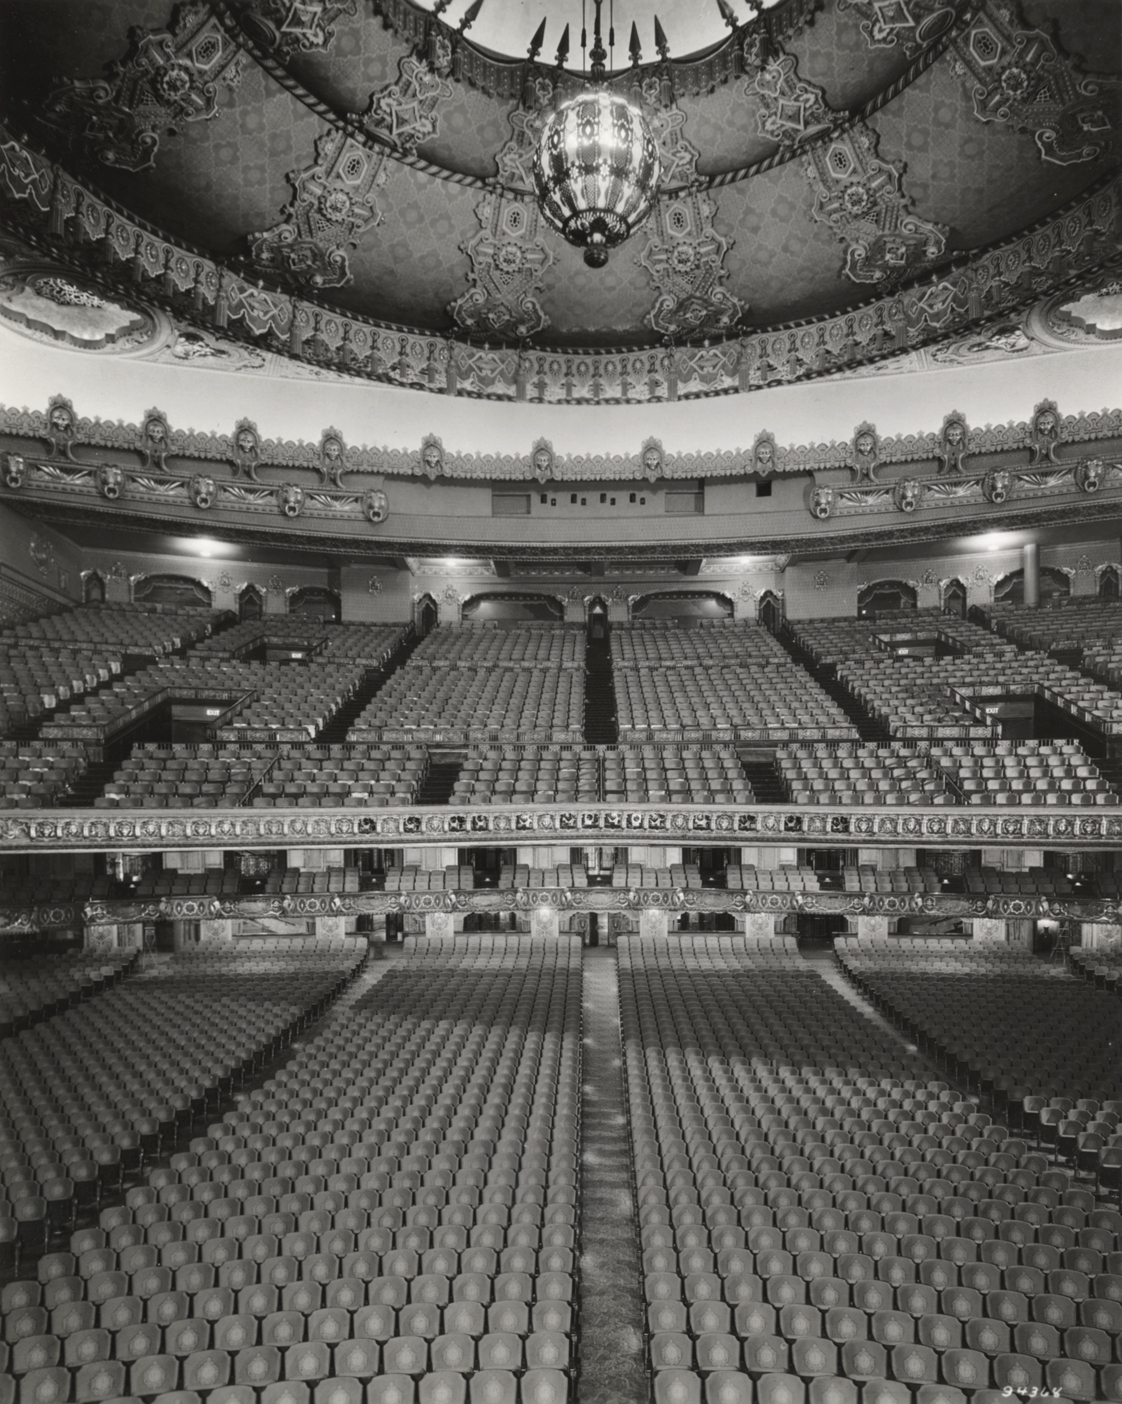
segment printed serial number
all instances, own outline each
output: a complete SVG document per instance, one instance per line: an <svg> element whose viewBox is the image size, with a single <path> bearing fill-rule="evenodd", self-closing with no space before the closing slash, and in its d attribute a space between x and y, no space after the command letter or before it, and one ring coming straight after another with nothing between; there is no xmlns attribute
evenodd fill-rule
<svg viewBox="0 0 1122 1404"><path fill-rule="evenodd" d="M1060 1388L1042 1387L1018 1388L1007 1385L1001 1391L1003 1397L1007 1398L1015 1396L1028 1399L1037 1398L1042 1399L1061 1398Z"/></svg>

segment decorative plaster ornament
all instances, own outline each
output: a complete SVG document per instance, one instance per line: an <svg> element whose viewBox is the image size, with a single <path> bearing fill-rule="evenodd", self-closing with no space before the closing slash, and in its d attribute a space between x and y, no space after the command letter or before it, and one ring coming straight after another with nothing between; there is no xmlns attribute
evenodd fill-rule
<svg viewBox="0 0 1122 1404"><path fill-rule="evenodd" d="M107 464L99 464L96 470L95 477L98 489L102 496L110 500L117 500L122 494L125 481L124 474L121 468L115 465Z"/></svg>
<svg viewBox="0 0 1122 1404"><path fill-rule="evenodd" d="M866 422L858 426L853 438L852 451L854 478L858 482L875 483L875 471L880 462L880 449L879 438L873 425Z"/></svg>
<svg viewBox="0 0 1122 1404"><path fill-rule="evenodd" d="M195 475L190 480L188 487L188 496L195 507L204 510L209 509L213 504L217 494L215 481L213 477L202 475Z"/></svg>
<svg viewBox="0 0 1122 1404"><path fill-rule="evenodd" d="M1012 493L1013 483L1012 473L1002 470L990 470L983 480L983 494L990 503L997 505L1004 503Z"/></svg>
<svg viewBox="0 0 1122 1404"><path fill-rule="evenodd" d="M1057 463L1056 450L1060 434L1060 420L1056 404L1050 400L1045 400L1036 406L1030 428L1030 463L1034 465L1046 463Z"/></svg>
<svg viewBox="0 0 1122 1404"><path fill-rule="evenodd" d="M134 173L154 166L161 135L178 133L183 124L207 121L217 117L219 85L234 89L242 78L243 58L240 48L227 34L206 3L179 4L171 30L132 30L130 46L124 57L107 65L105 78L68 79L44 100L38 118L108 165Z"/></svg>
<svg viewBox="0 0 1122 1404"><path fill-rule="evenodd" d="M812 515L819 520L826 520L830 518L836 504L836 494L833 488L823 485L819 485L812 488L810 507Z"/></svg>
<svg viewBox="0 0 1122 1404"><path fill-rule="evenodd" d="M27 476L27 466L25 458L19 454L9 452L2 454L2 473L4 485L11 490L18 490L24 486Z"/></svg>
<svg viewBox="0 0 1122 1404"><path fill-rule="evenodd" d="M354 17L358 0L250 0L249 9L253 11L256 23L265 25L271 46L283 54L318 52L328 48L335 36L335 26L339 19Z"/></svg>
<svg viewBox="0 0 1122 1404"><path fill-rule="evenodd" d="M644 442L641 452L641 458L643 474L646 479L653 484L663 475L664 467L664 451L661 442L655 439L649 439Z"/></svg>
<svg viewBox="0 0 1122 1404"><path fill-rule="evenodd" d="M346 449L344 441L340 432L330 427L324 433L319 444L319 462L318 466L323 482L329 482L337 487L341 487L341 476L346 468Z"/></svg>
<svg viewBox="0 0 1122 1404"><path fill-rule="evenodd" d="M530 464L533 475L541 484L553 478L555 459L552 445L548 440L540 439L535 441L531 453Z"/></svg>
<svg viewBox="0 0 1122 1404"><path fill-rule="evenodd" d="M260 435L255 424L251 421L244 419L237 422L233 439L232 463L238 475L243 475L253 482L258 482L257 469L260 457Z"/></svg>
<svg viewBox="0 0 1122 1404"><path fill-rule="evenodd" d="M444 451L442 442L437 436L429 435L422 440L421 452L420 456L422 468L426 476L432 481L444 473Z"/></svg>
<svg viewBox="0 0 1122 1404"><path fill-rule="evenodd" d="M945 417L940 434L939 457L941 474L959 475L964 472L967 459L969 455L968 438L969 431L964 417L957 411L953 411Z"/></svg>
<svg viewBox="0 0 1122 1404"><path fill-rule="evenodd" d="M893 500L898 509L907 513L914 512L921 502L923 490L921 483L914 479L903 479L895 484L893 491Z"/></svg>
<svg viewBox="0 0 1122 1404"><path fill-rule="evenodd" d="M830 586L830 576L821 570L814 575L814 587L817 592L823 592Z"/></svg>
<svg viewBox="0 0 1122 1404"><path fill-rule="evenodd" d="M385 521L389 515L388 508L388 498L384 491L378 490L368 490L363 495L362 503L364 515L371 523L379 524Z"/></svg>
<svg viewBox="0 0 1122 1404"><path fill-rule="evenodd" d="M1107 466L1104 460L1100 458L1092 458L1078 464L1075 470L1075 481L1084 493L1096 493L1103 486L1107 471Z"/></svg>
<svg viewBox="0 0 1122 1404"><path fill-rule="evenodd" d="M277 500L281 511L287 518L294 518L300 515L304 507L305 495L303 488L293 484L282 484L277 489Z"/></svg>

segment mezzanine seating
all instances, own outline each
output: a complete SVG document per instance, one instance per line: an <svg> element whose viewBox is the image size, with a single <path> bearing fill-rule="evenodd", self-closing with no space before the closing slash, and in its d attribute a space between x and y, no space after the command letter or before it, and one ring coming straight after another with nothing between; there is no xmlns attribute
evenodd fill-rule
<svg viewBox="0 0 1122 1404"><path fill-rule="evenodd" d="M414 803L428 768L428 753L421 747L371 743L344 743L330 746L311 746L282 754L251 802L256 807L340 805L357 808L382 807Z"/></svg>
<svg viewBox="0 0 1122 1404"><path fill-rule="evenodd" d="M945 779L928 755L897 743L886 745L842 743L824 755L821 749L807 744L778 748L776 764L790 800L797 803L946 805L954 803L954 797L947 792Z"/></svg>
<svg viewBox="0 0 1122 1404"><path fill-rule="evenodd" d="M177 746L143 745L136 748L105 785L102 796L93 802L99 807L232 807L244 803L246 797L273 765L277 757L276 750L219 745Z"/></svg>
<svg viewBox="0 0 1122 1404"><path fill-rule="evenodd" d="M449 803L459 805L503 803L556 803L596 801L600 798L600 757L595 749L574 747L557 748L523 747L516 751L509 748L490 748L473 751L465 759L449 798Z"/></svg>
<svg viewBox="0 0 1122 1404"><path fill-rule="evenodd" d="M672 746L624 748L604 754L604 800L609 803L752 803L753 793L736 752L731 746L701 747Z"/></svg>

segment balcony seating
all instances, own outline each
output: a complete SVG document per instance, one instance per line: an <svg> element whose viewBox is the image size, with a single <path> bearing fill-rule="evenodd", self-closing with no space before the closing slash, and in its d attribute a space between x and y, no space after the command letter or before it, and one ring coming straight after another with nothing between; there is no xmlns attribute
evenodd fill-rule
<svg viewBox="0 0 1122 1404"><path fill-rule="evenodd" d="M346 743L329 746L310 746L300 751L290 750L280 757L251 801L254 807L315 807L323 805L362 808L393 806L414 803L428 768L427 752L421 747L371 743Z"/></svg>
<svg viewBox="0 0 1122 1404"><path fill-rule="evenodd" d="M1076 742L983 743L975 741L967 745L933 744L930 757L957 783L968 803L987 805L1039 804L1089 806L1117 806L1120 801L1083 750Z"/></svg>
<svg viewBox="0 0 1122 1404"><path fill-rule="evenodd" d="M479 730L502 729L547 733L547 739L580 741L583 722L584 674L573 668L508 668L478 672L474 669L417 664L412 661L395 673L358 717L349 735L362 738L368 729L403 730L423 741L427 730L451 738Z"/></svg>
<svg viewBox="0 0 1122 1404"><path fill-rule="evenodd" d="M500 891L521 888L535 889L588 887L587 871L582 864L558 865L553 868L541 869L522 864L502 864L497 885Z"/></svg>
<svg viewBox="0 0 1122 1404"><path fill-rule="evenodd" d="M472 890L474 886L474 872L470 865L450 865L441 870L423 870L415 865L407 865L387 871L384 888L388 892L449 891Z"/></svg>
<svg viewBox="0 0 1122 1404"><path fill-rule="evenodd" d="M853 731L848 718L766 630L749 624L724 624L698 629L653 629L617 627L610 634L620 737L641 739L662 729L710 729L715 728L843 730L842 734Z"/></svg>
<svg viewBox="0 0 1122 1404"><path fill-rule="evenodd" d="M812 868L806 865L781 864L773 868L758 868L752 865L730 865L726 870L726 885L728 889L762 892L816 892L822 890L818 876Z"/></svg>
<svg viewBox="0 0 1122 1404"><path fill-rule="evenodd" d="M600 760L596 750L585 748L560 749L525 747L515 753L505 748L473 750L465 759L450 796L449 803L459 805L506 803L555 803L594 802L600 799Z"/></svg>
<svg viewBox="0 0 1122 1404"><path fill-rule="evenodd" d="M945 779L928 755L897 744L884 745L861 744L850 746L842 745L832 754L823 754L821 749L807 745L778 748L776 764L789 798L794 803L944 805L954 803L954 797L947 792Z"/></svg>
<svg viewBox="0 0 1122 1404"><path fill-rule="evenodd" d="M606 752L604 760L604 800L609 803L751 803L754 794L732 746L706 748L667 746L657 749L623 748L617 752Z"/></svg>
<svg viewBox="0 0 1122 1404"><path fill-rule="evenodd" d="M584 668L586 633L583 627L527 622L514 627L469 626L456 629L436 629L418 644L411 657L410 663L421 666L467 668L487 670L520 667L545 668Z"/></svg>
<svg viewBox="0 0 1122 1404"><path fill-rule="evenodd" d="M94 802L97 807L232 807L244 803L247 796L274 764L279 753L274 749L250 748L223 745L175 746L143 745L137 747L106 784L102 796Z"/></svg>
<svg viewBox="0 0 1122 1404"><path fill-rule="evenodd" d="M57 742L0 740L0 809L43 808L56 804L87 767L85 748L74 742Z"/></svg>

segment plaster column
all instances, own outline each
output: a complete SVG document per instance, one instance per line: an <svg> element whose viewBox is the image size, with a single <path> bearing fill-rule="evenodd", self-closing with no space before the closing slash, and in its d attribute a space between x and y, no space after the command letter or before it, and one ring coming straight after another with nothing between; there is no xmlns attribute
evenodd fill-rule
<svg viewBox="0 0 1122 1404"><path fill-rule="evenodd" d="M1035 608L1040 606L1039 556L1037 542L1025 542L1022 549L1024 593L1024 603L1026 607Z"/></svg>

